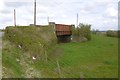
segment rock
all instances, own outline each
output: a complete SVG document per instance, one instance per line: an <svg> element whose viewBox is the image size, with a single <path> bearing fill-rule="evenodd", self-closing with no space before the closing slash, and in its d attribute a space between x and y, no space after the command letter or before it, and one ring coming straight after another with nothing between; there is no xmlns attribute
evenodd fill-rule
<svg viewBox="0 0 120 80"><path fill-rule="evenodd" d="M80 39L80 42L82 42L88 41L88 39L84 37L80 37L79 41Z"/></svg>

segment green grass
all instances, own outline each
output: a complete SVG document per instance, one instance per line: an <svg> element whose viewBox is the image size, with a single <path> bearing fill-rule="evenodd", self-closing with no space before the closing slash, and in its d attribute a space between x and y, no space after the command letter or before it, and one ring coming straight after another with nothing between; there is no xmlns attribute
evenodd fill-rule
<svg viewBox="0 0 120 80"><path fill-rule="evenodd" d="M99 37L101 36L96 37L98 36L93 36L93 40L90 41L85 43L70 43L61 45L60 48L62 48L64 50L64 54L63 54L61 59L59 59L63 62L69 61L70 59L70 63L68 64L73 65L75 65L79 63L82 64L90 63L89 61L93 62L92 63L96 62L94 63L98 62L100 63L102 61L111 61L115 62L116 65L117 63L118 49L118 45L117 38ZM80 60L77 60L78 59Z"/></svg>
<svg viewBox="0 0 120 80"><path fill-rule="evenodd" d="M40 27L24 26L18 26L16 27L7 27L5 31L5 35L4 37L14 44L18 46L21 46L24 52L29 52L31 56L36 56L42 60L44 55L45 51L48 53L51 49L52 46L53 48L55 44L56 46L57 39L56 41L56 37L53 30L54 30L52 26L51 27L49 26Z"/></svg>
<svg viewBox="0 0 120 80"><path fill-rule="evenodd" d="M4 66L6 70L4 72L9 73L3 77L26 77L27 73L24 72L31 67L36 71L34 72L40 72L40 74L39 76L35 76L33 77L50 78L57 78L59 77L57 64L56 62L58 59L61 71L61 76L67 78L78 78L82 77L87 78L114 78L118 77L118 38L106 37L104 36L92 35L92 40L87 42L79 43L80 42L74 43L70 43L58 44L55 48L54 46L54 51L49 52L48 56L48 60L47 64L44 60L42 61L38 59L39 60L34 60L26 55L21 56L21 54L25 54L22 50L13 45L9 43L4 42L2 43L6 43L6 45L3 49L3 66ZM24 64L22 64L22 65L17 62L16 63L16 58L18 58L26 63L29 67L25 68ZM31 72L32 71L28 72L31 73ZM24 60L25 57L26 59ZM28 58L26 58L27 56ZM31 75L30 77L32 77Z"/></svg>
<svg viewBox="0 0 120 80"><path fill-rule="evenodd" d="M113 38L100 36L95 36L95 34L92 38L92 40L88 42L84 43L70 43L61 45L60 48L62 48L64 51L61 58L59 59L60 63L65 63L65 65L61 65L63 69L64 70L70 72L72 72L74 76L72 77L80 77L80 75L78 74L76 74L82 72L85 78L86 77L90 78L103 77L117 77L118 75L118 40L117 38ZM69 66L71 70L68 69ZM69 75L68 76L69 78Z"/></svg>
<svg viewBox="0 0 120 80"><path fill-rule="evenodd" d="M57 60L58 60L61 68L62 77L77 78L81 77L90 78L114 78L118 77L118 39L116 38L107 37L103 36L99 36L93 35L92 38L92 40L87 42L81 43L72 43L58 44L56 48L57 52L56 50L53 54L49 55L49 60L47 64L43 63L39 61L35 63L34 64L35 67L39 70L39 69L43 69L43 73L41 74L45 75L42 77L59 77L59 73L58 75L56 60ZM57 59L56 58L57 56Z"/></svg>
<svg viewBox="0 0 120 80"><path fill-rule="evenodd" d="M23 70L20 64L19 65L19 61L18 63L16 59L20 59L21 57L21 53L22 53L20 49L15 47L15 46L12 45L11 47L11 44L7 41L6 40L4 44L4 41L3 44L4 48L3 46L3 50L2 54L3 52L2 57L2 61L3 65L2 63L4 73L3 76L3 77L18 78L23 77Z"/></svg>
<svg viewBox="0 0 120 80"><path fill-rule="evenodd" d="M12 77L16 78L23 77L40 77L39 72L38 72L30 65L35 61L31 58L34 56L38 57L37 58L37 60L44 61L44 54L47 53L47 54L52 51L52 46L53 48L55 44L56 46L57 39L56 41L56 37L54 33L53 28L52 26L37 27L29 26L19 26L15 27L7 27L5 30L4 36L3 39L3 71L4 73L3 77ZM19 47L20 45L21 47L21 48ZM16 60L20 59L19 60L19 61Z"/></svg>

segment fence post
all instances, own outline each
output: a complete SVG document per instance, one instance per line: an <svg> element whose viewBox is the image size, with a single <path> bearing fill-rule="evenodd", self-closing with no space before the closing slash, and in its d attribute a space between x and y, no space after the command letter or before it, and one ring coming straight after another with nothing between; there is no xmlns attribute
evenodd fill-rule
<svg viewBox="0 0 120 80"><path fill-rule="evenodd" d="M80 72L80 80L85 80L83 79L84 77L84 76L82 72Z"/></svg>
<svg viewBox="0 0 120 80"><path fill-rule="evenodd" d="M58 61L57 59L57 64L59 77L62 78L61 73L61 71L60 66Z"/></svg>

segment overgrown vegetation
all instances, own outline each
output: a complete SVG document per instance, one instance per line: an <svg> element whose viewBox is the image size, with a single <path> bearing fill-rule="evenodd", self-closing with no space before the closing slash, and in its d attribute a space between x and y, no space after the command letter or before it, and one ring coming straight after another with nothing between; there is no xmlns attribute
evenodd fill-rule
<svg viewBox="0 0 120 80"><path fill-rule="evenodd" d="M91 25L85 24L79 24L79 25L76 29L75 26L72 30L73 41L82 41L91 40L91 30L90 32Z"/></svg>
<svg viewBox="0 0 120 80"><path fill-rule="evenodd" d="M40 27L28 26L18 26L16 27L7 27L5 31L5 38L6 38L13 43L17 45L16 46L20 48L26 52L28 52L32 55L31 56L39 57L39 59L42 59L46 52L47 54L49 50L50 51L53 46L56 45L56 35L54 33L54 28L51 26Z"/></svg>
<svg viewBox="0 0 120 80"><path fill-rule="evenodd" d="M5 34L3 42L3 69L3 77L9 77L18 78L22 77L29 78L60 78L58 77L67 78L117 78L118 76L118 40L117 38L102 36L96 35L92 35L92 40L89 41L84 43L77 42L77 43L56 44L56 38L53 29L49 29L49 27L22 27L10 27L5 30ZM31 59L31 55L35 54L36 56L36 52L38 57L40 55L36 60ZM47 52L47 61L43 61L45 60L45 55L41 55ZM38 59L42 57L43 57L44 60ZM60 68L61 74L59 74L59 70ZM57 63L58 63L60 67L59 69ZM38 48L36 49L31 49L33 48ZM36 51L36 50L40 50L41 51ZM45 45L42 47L40 46Z"/></svg>
<svg viewBox="0 0 120 80"><path fill-rule="evenodd" d="M33 66L32 68L31 63L35 62L34 61L31 57L31 55L29 53L25 52L19 48L14 44L12 43L8 40L4 39L3 43L3 47L2 54L3 52L2 57L2 77L5 78L29 78L40 77L40 71L37 71Z"/></svg>
<svg viewBox="0 0 120 80"><path fill-rule="evenodd" d="M57 42L56 35L55 35L53 26L36 27L32 26L20 26L14 27L10 26L12 27L7 27L4 34L3 41L3 61L3 77L8 77L19 78L23 77L27 78L36 77L40 77L40 71L38 71L30 64L34 63L33 57L37 59L36 60L43 62L45 62L46 54L49 55L51 55L47 53L51 53Z"/></svg>
<svg viewBox="0 0 120 80"><path fill-rule="evenodd" d="M106 36L111 37L120 37L120 31L117 31L109 30L106 32Z"/></svg>
<svg viewBox="0 0 120 80"><path fill-rule="evenodd" d="M53 54L49 54L48 60L47 63L43 61L39 60L31 60L33 59L28 56L30 56L29 53L26 53L11 43L4 41L5 45L3 49L3 68L4 66L3 72L5 72L4 75L5 73L4 77L23 77L47 78L58 78L60 77L58 73L57 61L58 59L60 67L61 73L61 77L68 78L109 78L117 78L118 72L118 42L117 38L107 37L103 36L93 35L92 38L92 40L85 43L81 43L77 42L78 43L73 43L59 44L55 47L54 52L50 52Z"/></svg>
<svg viewBox="0 0 120 80"><path fill-rule="evenodd" d="M21 55L24 55L22 51L18 48L16 47L8 41L7 42L4 38L2 53L3 53L2 56L2 68L3 66L2 71L2 77L4 78L8 78L6 77L11 78L15 78L15 77L19 78L17 77L21 78L19 77L24 77L24 70L21 65L20 63L19 65L19 61L16 60L20 60L23 56Z"/></svg>
<svg viewBox="0 0 120 80"><path fill-rule="evenodd" d="M0 29L1 32L5 31L3 30L5 29Z"/></svg>

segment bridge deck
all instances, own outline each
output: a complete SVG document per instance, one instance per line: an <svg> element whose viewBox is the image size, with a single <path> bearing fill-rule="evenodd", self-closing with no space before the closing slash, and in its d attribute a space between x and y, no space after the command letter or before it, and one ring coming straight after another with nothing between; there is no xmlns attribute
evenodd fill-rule
<svg viewBox="0 0 120 80"><path fill-rule="evenodd" d="M59 24L55 24L56 35L58 36L63 35L71 35L72 33L71 29L72 30L71 28L73 27L70 25Z"/></svg>

